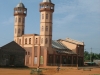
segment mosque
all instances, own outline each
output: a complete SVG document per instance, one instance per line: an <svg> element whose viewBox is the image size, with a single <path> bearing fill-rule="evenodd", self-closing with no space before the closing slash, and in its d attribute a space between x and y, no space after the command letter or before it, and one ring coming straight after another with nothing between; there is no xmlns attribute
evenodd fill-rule
<svg viewBox="0 0 100 75"><path fill-rule="evenodd" d="M55 4L53 4L51 0L43 0L40 4L40 9L39 7L40 15L40 34L25 34L25 18L27 15L27 9L23 3L21 1L14 9L14 37L14 41L13 41L25 50L25 60L23 60L25 65L25 66L32 67L39 67L56 66L58 65L63 66L74 66L78 65L79 66L83 66L84 62L84 42L80 42L69 38L63 39L53 40L52 37L53 17L54 8ZM13 59L17 58L14 55ZM1 49L2 51L2 46ZM19 49L18 51L20 51ZM15 61L14 59L13 61Z"/></svg>

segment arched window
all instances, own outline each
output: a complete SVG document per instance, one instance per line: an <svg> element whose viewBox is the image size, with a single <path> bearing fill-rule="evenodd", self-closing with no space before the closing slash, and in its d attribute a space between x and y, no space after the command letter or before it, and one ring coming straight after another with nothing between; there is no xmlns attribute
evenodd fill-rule
<svg viewBox="0 0 100 75"><path fill-rule="evenodd" d="M21 18L19 18L18 20L19 24L21 22Z"/></svg>
<svg viewBox="0 0 100 75"><path fill-rule="evenodd" d="M44 19L44 14L42 14L42 19Z"/></svg>
<svg viewBox="0 0 100 75"><path fill-rule="evenodd" d="M29 38L29 44L31 44L31 38Z"/></svg>
<svg viewBox="0 0 100 75"><path fill-rule="evenodd" d="M20 33L20 27L18 30L18 33Z"/></svg>
<svg viewBox="0 0 100 75"><path fill-rule="evenodd" d="M53 9L53 6L50 8Z"/></svg>
<svg viewBox="0 0 100 75"><path fill-rule="evenodd" d="M25 53L27 56L27 51Z"/></svg>
<svg viewBox="0 0 100 75"><path fill-rule="evenodd" d="M22 22L24 23L25 22L25 18L23 18Z"/></svg>
<svg viewBox="0 0 100 75"><path fill-rule="evenodd" d="M30 52L28 52L28 55L30 55Z"/></svg>
<svg viewBox="0 0 100 75"><path fill-rule="evenodd" d="M27 44L27 37L25 40L25 44Z"/></svg>
<svg viewBox="0 0 100 75"><path fill-rule="evenodd" d="M38 39L36 37L36 45L38 43Z"/></svg>
<svg viewBox="0 0 100 75"><path fill-rule="evenodd" d="M46 37L45 42L46 45L48 43L48 39Z"/></svg>
<svg viewBox="0 0 100 75"><path fill-rule="evenodd" d="M41 38L41 45L43 42L43 38Z"/></svg>
<svg viewBox="0 0 100 75"><path fill-rule="evenodd" d="M46 19L48 19L48 14L46 14Z"/></svg>
<svg viewBox="0 0 100 75"><path fill-rule="evenodd" d="M22 31L22 34L24 34L24 28Z"/></svg>
<svg viewBox="0 0 100 75"><path fill-rule="evenodd" d="M46 31L48 31L48 26L46 26Z"/></svg>
<svg viewBox="0 0 100 75"><path fill-rule="evenodd" d="M50 14L50 20L52 20L52 14Z"/></svg>

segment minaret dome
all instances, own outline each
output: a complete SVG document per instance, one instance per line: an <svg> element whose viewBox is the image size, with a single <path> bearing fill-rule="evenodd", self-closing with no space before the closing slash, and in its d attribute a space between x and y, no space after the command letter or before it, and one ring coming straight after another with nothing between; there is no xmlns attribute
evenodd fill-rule
<svg viewBox="0 0 100 75"><path fill-rule="evenodd" d="M18 4L17 5L14 9L14 16L17 15L25 15L26 17L27 13L27 8L25 8L24 4L21 2Z"/></svg>
<svg viewBox="0 0 100 75"><path fill-rule="evenodd" d="M49 11L54 12L54 4L50 1L52 0L42 0L44 1L40 3L40 12L45 11Z"/></svg>
<svg viewBox="0 0 100 75"><path fill-rule="evenodd" d="M19 4L18 3L16 7L26 8L25 7L24 5L21 1Z"/></svg>

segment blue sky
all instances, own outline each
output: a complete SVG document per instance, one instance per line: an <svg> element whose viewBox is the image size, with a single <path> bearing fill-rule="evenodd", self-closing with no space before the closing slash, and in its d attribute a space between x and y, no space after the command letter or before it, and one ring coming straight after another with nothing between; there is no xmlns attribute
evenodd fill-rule
<svg viewBox="0 0 100 75"><path fill-rule="evenodd" d="M90 48L92 47L93 48L92 51L96 53L100 53L100 0L52 0L52 1L55 5L55 11L53 17L53 38L54 40L61 39L71 38L80 41L84 41L85 45L85 50L90 52ZM21 0L1 0L0 5L0 46L1 46L13 40L14 24L14 18L13 14L14 8L20 1ZM39 34L40 21L39 4L43 0L22 0L22 1L27 9L28 9L27 18L26 16L25 32L26 34L35 33Z"/></svg>

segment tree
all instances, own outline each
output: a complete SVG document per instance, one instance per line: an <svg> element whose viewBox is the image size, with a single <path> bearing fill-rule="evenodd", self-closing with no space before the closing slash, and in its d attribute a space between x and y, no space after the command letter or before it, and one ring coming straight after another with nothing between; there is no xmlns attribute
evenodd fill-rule
<svg viewBox="0 0 100 75"><path fill-rule="evenodd" d="M89 53L88 51L84 51L84 61L90 61L91 58L92 63L94 59L96 59L100 60L100 52L99 54L95 53Z"/></svg>

